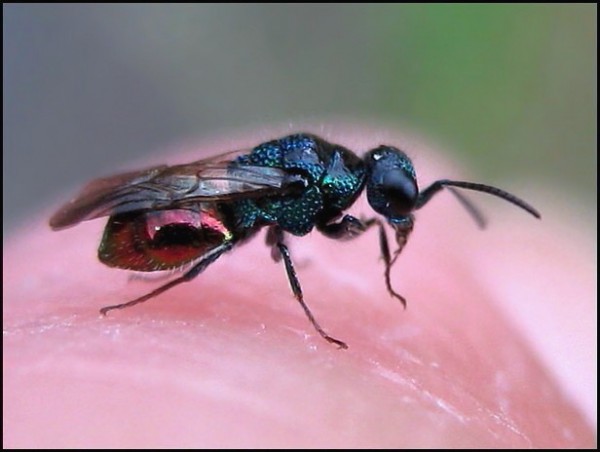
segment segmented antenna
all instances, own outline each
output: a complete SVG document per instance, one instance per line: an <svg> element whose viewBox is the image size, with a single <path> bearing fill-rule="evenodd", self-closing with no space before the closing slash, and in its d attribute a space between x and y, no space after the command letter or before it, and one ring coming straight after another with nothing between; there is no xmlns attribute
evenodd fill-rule
<svg viewBox="0 0 600 452"><path fill-rule="evenodd" d="M432 197L436 193L445 187L456 187L486 193L503 199L521 208L537 218L541 218L540 214L537 210L521 199L512 194L493 186L471 182L444 180L436 181L420 193L416 205L416 209L420 208L428 202ZM477 223L482 227L485 223L483 218L477 209L463 196L456 191L451 189L453 193L474 218Z"/></svg>

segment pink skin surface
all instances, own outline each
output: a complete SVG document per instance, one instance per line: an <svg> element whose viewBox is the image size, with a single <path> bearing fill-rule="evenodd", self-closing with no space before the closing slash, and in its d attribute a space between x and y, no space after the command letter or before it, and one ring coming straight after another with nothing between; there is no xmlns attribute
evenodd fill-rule
<svg viewBox="0 0 600 452"><path fill-rule="evenodd" d="M393 286L409 300L407 309L386 293L375 230L347 243L330 240L317 233L288 240L307 302L326 332L350 345L348 350L338 350L317 335L291 294L282 264L273 262L262 235L222 257L199 277L141 305L100 317L100 307L131 300L165 281L131 281L128 272L107 268L97 261L96 252L104 220L91 221L64 231L52 232L46 224L53 208L7 238L4 252L3 447L441 447L595 447L594 431L582 413L585 397L593 390L578 383L577 376L589 372L595 348L594 309L594 261L585 262L587 246L570 246L571 236L559 236L552 205L536 199L536 192L502 186L537 206L544 216L541 222L505 203L485 195L470 195L491 221L487 231L479 231L451 194L440 194L418 214L413 234L392 272ZM470 179L424 146L381 130L351 126L331 133L297 126L361 152L381 143L400 145L412 155L422 188L437 178ZM197 146L194 152L179 152L168 160L172 163L189 161L242 146L246 147L289 132L272 130ZM581 339L569 353L552 352L551 344L563 344L570 333ZM352 211L358 215L372 213L362 200ZM563 322L574 330L548 329ZM547 313L541 327L536 315ZM519 311L518 306L530 306L530 311ZM577 270L577 288L571 284Z"/></svg>

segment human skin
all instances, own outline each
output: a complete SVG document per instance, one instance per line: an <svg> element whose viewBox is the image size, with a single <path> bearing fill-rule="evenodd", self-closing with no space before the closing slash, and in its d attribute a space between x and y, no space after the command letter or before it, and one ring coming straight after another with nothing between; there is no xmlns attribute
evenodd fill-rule
<svg viewBox="0 0 600 452"><path fill-rule="evenodd" d="M58 233L46 226L50 210L7 237L4 250L3 447L395 447L595 447L594 433L577 405L566 396L568 388L554 377L553 361L543 360L527 338L528 319L520 322L502 307L531 304L566 317L559 292L546 300L547 278L563 295L569 293L570 269L553 270L556 240L551 229L519 209L483 194L472 196L492 223L486 231L479 231L452 196L440 193L418 213L414 232L392 272L393 286L409 300L407 309L386 293L376 234L373 230L350 242L331 241L317 233L288 241L308 305L326 332L348 344L349 350L341 350L323 340L314 330L291 294L282 264L272 262L262 234L222 257L199 277L141 305L99 316L100 307L133 299L165 281L129 281L126 272L104 267L94 257L104 222L98 219ZM363 126L317 134L361 152L384 142L407 147L416 167L421 188L438 178L466 179L435 151L397 135ZM198 144L193 154L184 151L168 158L171 163L188 161L288 133L278 130ZM582 311L593 315L593 302L577 299ZM584 330L585 347L593 348L593 331ZM367 204L359 201L355 214L371 214ZM529 193L517 193L548 215ZM581 260L576 249L564 259ZM564 332L546 331L549 336Z"/></svg>

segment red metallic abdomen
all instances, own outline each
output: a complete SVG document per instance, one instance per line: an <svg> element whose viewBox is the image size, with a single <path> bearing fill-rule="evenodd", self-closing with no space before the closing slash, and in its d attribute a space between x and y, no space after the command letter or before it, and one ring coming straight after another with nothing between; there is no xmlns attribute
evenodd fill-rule
<svg viewBox="0 0 600 452"><path fill-rule="evenodd" d="M166 270L176 268L199 258L215 247L231 239L232 235L223 222L222 215L212 206L202 205L196 209L177 209L121 214L110 217L103 236L98 252L99 259L108 266L146 272Z"/></svg>

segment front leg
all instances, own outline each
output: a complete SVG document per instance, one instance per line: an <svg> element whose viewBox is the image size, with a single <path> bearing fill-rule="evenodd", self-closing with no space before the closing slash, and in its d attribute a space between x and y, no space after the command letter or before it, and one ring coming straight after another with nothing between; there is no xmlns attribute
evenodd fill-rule
<svg viewBox="0 0 600 452"><path fill-rule="evenodd" d="M318 224L316 228L327 237L340 240L348 240L357 237L374 225L378 226L379 232L379 241L381 254L385 267L384 275L387 289L390 295L398 299L406 307L406 299L394 290L391 283L390 272L393 264L402 250L408 238L408 235L412 229L412 221L410 230L393 225L396 232L397 249L392 257L386 232L382 221L377 218L373 218L362 221L350 215L346 215L337 223Z"/></svg>
<svg viewBox="0 0 600 452"><path fill-rule="evenodd" d="M401 219L391 222L391 224L395 232L395 236L397 247L395 251L394 250L394 255L391 261L392 265L394 263L402 251L407 242L410 235L413 229L414 223L414 219L412 214Z"/></svg>

